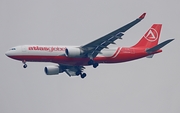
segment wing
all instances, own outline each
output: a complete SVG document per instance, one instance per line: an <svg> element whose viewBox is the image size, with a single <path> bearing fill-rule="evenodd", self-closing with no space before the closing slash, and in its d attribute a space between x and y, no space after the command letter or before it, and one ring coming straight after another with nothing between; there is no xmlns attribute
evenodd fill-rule
<svg viewBox="0 0 180 113"><path fill-rule="evenodd" d="M115 44L114 41L118 39L122 39L121 37L123 36L125 31L126 31L138 23L145 17L146 13L143 13L141 16L133 21L118 29L100 38L87 44L83 46L81 46L81 48L88 57L92 58L96 57L98 53L100 53L101 50L105 48L108 48L106 47L110 44Z"/></svg>
<svg viewBox="0 0 180 113"><path fill-rule="evenodd" d="M80 66L69 66L61 65L62 68L63 66L64 71L70 76L77 76L81 74L82 74L82 73L85 68L86 67Z"/></svg>

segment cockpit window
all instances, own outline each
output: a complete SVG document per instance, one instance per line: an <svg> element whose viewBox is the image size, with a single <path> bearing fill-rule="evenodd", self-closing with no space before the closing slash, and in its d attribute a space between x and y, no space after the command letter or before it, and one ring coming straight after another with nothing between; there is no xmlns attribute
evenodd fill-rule
<svg viewBox="0 0 180 113"><path fill-rule="evenodd" d="M9 50L16 50L16 48L12 48Z"/></svg>

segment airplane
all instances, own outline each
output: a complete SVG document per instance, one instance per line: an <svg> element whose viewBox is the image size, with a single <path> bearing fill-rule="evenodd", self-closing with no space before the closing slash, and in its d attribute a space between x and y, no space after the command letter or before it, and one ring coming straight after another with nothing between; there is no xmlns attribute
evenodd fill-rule
<svg viewBox="0 0 180 113"><path fill-rule="evenodd" d="M80 46L70 46L48 45L24 45L13 47L5 53L6 55L7 56L13 59L21 61L24 65L23 66L25 69L27 66L26 62L50 62L55 63L58 65L46 66L44 69L46 75L57 75L64 72L68 74L70 77L73 76L81 76L79 77L84 78L86 77L86 73L84 73L85 66L93 66L95 69L101 63L118 63L125 62L138 59L145 57L150 58L152 58L154 54L156 54L162 52L161 48L165 46L167 44L174 40L175 39L170 39L158 44L162 24L153 24L150 28L143 36L138 43L130 47L117 47L109 48L108 46L111 44L117 44L114 42L118 39L122 39L122 37L126 31L144 19L146 13L143 13L142 15L133 21L114 31L102 37L84 45Z"/></svg>

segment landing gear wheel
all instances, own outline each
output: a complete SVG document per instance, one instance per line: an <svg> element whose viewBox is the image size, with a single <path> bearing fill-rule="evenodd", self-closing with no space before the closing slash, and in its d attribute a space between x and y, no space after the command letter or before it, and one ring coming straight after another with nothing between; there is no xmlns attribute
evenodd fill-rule
<svg viewBox="0 0 180 113"><path fill-rule="evenodd" d="M93 66L94 68L98 67L99 64L98 63L94 63Z"/></svg>
<svg viewBox="0 0 180 113"><path fill-rule="evenodd" d="M24 66L23 64L23 68L27 68L27 67L26 63Z"/></svg>
<svg viewBox="0 0 180 113"><path fill-rule="evenodd" d="M99 64L91 59L91 60L88 61L88 65L93 65L94 68L98 67Z"/></svg>
<svg viewBox="0 0 180 113"><path fill-rule="evenodd" d="M88 65L92 65L94 62L92 59L88 61Z"/></svg>
<svg viewBox="0 0 180 113"><path fill-rule="evenodd" d="M22 63L24 64L23 67L23 68L27 68L27 65L25 60L23 60Z"/></svg>
<svg viewBox="0 0 180 113"><path fill-rule="evenodd" d="M82 73L84 74L81 74L81 77L82 79L86 77L86 73Z"/></svg>

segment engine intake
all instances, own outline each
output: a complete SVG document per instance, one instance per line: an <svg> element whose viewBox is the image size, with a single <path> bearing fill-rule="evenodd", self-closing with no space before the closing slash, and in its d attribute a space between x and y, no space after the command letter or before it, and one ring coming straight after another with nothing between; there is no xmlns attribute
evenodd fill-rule
<svg viewBox="0 0 180 113"><path fill-rule="evenodd" d="M83 50L79 49L81 48L73 47L69 47L71 48L66 48L65 51L65 55L68 57L79 57L83 54Z"/></svg>
<svg viewBox="0 0 180 113"><path fill-rule="evenodd" d="M44 70L47 76L48 75L56 75L60 73L64 72L63 69L58 66L48 66L44 68Z"/></svg>

